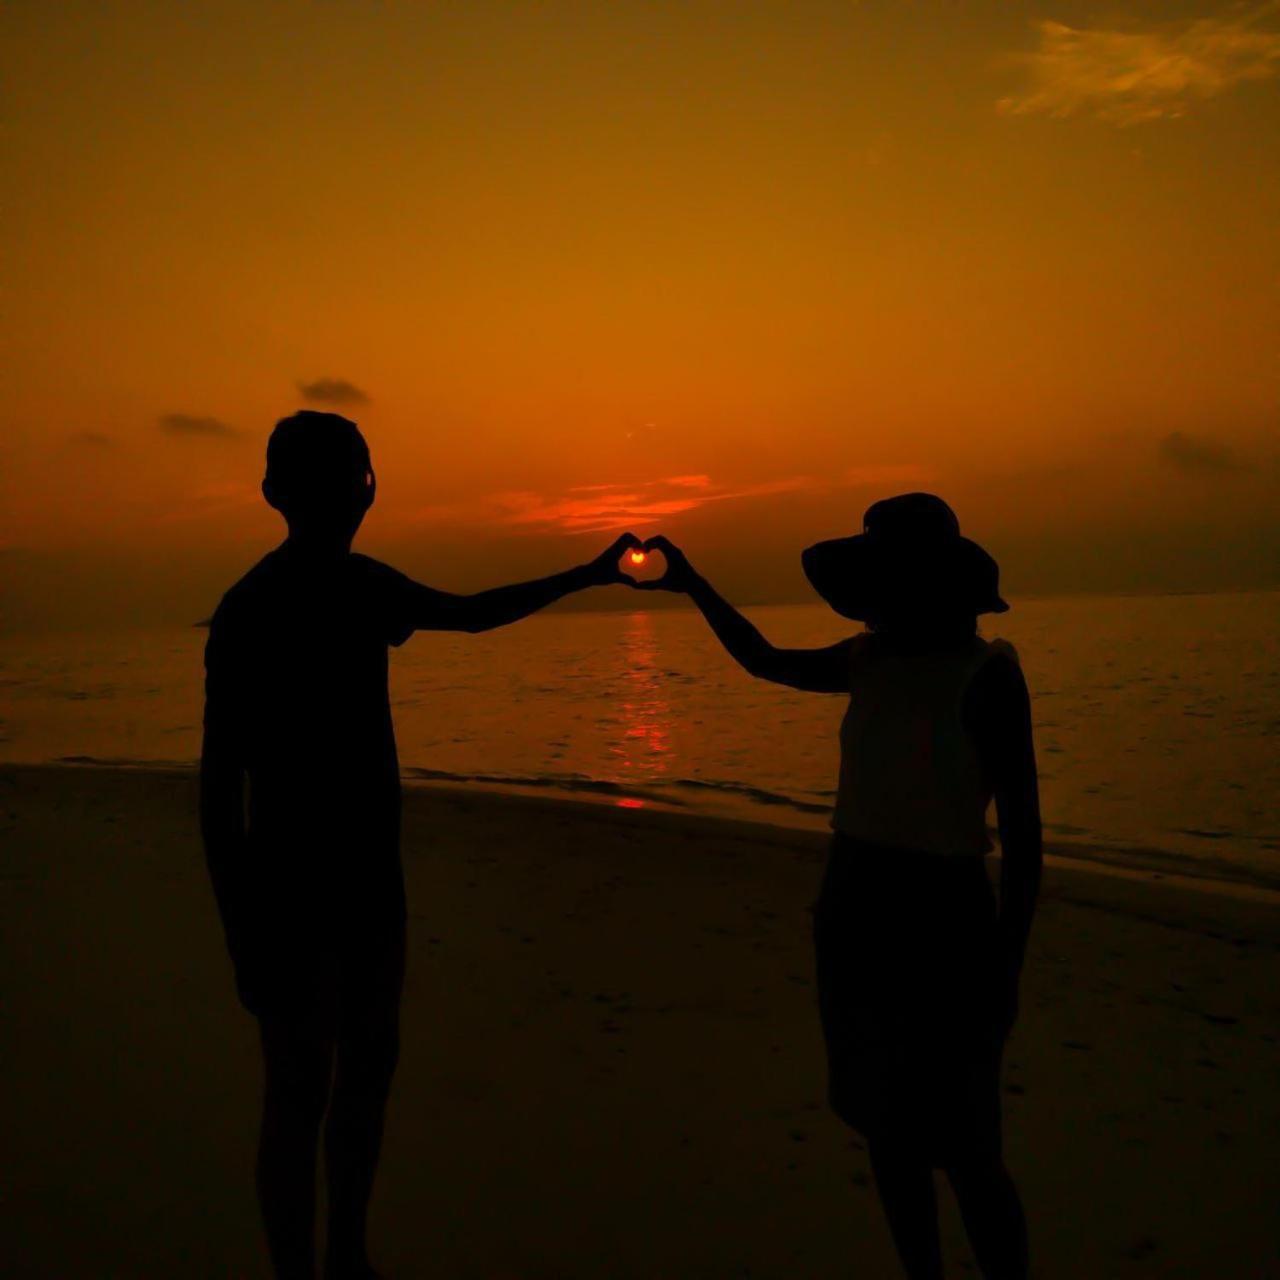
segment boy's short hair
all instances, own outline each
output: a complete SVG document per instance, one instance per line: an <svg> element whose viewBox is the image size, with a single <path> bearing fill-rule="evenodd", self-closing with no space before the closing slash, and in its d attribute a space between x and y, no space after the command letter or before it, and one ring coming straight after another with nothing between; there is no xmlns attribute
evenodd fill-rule
<svg viewBox="0 0 1280 1280"><path fill-rule="evenodd" d="M353 470L371 468L371 458L367 444L356 423L338 414L309 410L300 410L276 423L267 444L266 455L266 482L279 493L288 493L298 481L304 481L320 473L328 473L348 466Z"/></svg>

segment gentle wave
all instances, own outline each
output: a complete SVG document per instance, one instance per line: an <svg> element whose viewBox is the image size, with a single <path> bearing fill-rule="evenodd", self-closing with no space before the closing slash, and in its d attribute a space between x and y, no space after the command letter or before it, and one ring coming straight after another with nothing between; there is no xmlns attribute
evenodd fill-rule
<svg viewBox="0 0 1280 1280"><path fill-rule="evenodd" d="M685 802L668 794L668 790L677 788L717 793L765 806L785 808L806 814L829 814L831 802L814 802L742 783L689 778L679 778L650 781L640 786L593 778L579 774L520 775L467 773L407 766L401 771L404 778L497 786L524 787L613 796L647 798L683 807Z"/></svg>
<svg viewBox="0 0 1280 1280"><path fill-rule="evenodd" d="M679 788L719 793L765 806L790 809L803 814L828 814L831 803L813 802L741 783L682 778L651 782L642 787L578 774L525 774L473 773L409 766L401 769L401 777L409 781L435 781L477 786L525 788L626 798L634 797L686 808L686 802L667 793L669 789ZM153 758L136 759L78 754L57 756L52 763L91 767L145 769L194 769L196 761Z"/></svg>
<svg viewBox="0 0 1280 1280"><path fill-rule="evenodd" d="M648 790L574 774L552 775L488 774L469 773L410 766L401 769L401 776L408 780L433 781L494 787L507 787L549 789L569 793L595 794L616 797L632 797L642 795Z"/></svg>
<svg viewBox="0 0 1280 1280"><path fill-rule="evenodd" d="M759 804L789 808L805 814L830 814L835 792L826 793L830 798L824 801L809 801L793 796L742 783L696 779L674 779L669 785L717 792L741 798Z"/></svg>

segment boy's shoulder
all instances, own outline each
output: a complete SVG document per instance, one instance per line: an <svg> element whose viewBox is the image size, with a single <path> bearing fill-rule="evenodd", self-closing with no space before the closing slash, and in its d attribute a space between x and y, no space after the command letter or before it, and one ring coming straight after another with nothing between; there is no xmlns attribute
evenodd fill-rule
<svg viewBox="0 0 1280 1280"><path fill-rule="evenodd" d="M352 571L360 578L375 583L399 581L404 579L404 575L390 565L361 553L352 552L347 559Z"/></svg>
<svg viewBox="0 0 1280 1280"><path fill-rule="evenodd" d="M404 606L420 588L412 579L399 570L383 562L358 553L352 553L349 558L349 565L354 586L364 599L375 602L379 609L389 609L394 612Z"/></svg>
<svg viewBox="0 0 1280 1280"><path fill-rule="evenodd" d="M225 630L229 626L235 626L252 618L277 592L282 569L278 548L266 554L224 593L212 617L211 627Z"/></svg>
<svg viewBox="0 0 1280 1280"><path fill-rule="evenodd" d="M282 599L282 588L292 572L287 557L277 548L265 555L224 593L211 621L211 627L225 632L249 625L278 610ZM380 561L359 553L350 553L346 563L347 587L356 584L358 589L385 590L397 588L410 581L399 571ZM340 578L335 580L335 587L341 582Z"/></svg>

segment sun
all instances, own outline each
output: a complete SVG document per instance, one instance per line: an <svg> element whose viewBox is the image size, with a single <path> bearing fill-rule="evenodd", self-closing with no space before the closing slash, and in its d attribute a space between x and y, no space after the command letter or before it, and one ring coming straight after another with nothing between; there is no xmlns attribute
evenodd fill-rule
<svg viewBox="0 0 1280 1280"><path fill-rule="evenodd" d="M637 565L643 564L646 558L646 552L638 550L632 550L629 554L629 559L632 564Z"/></svg>

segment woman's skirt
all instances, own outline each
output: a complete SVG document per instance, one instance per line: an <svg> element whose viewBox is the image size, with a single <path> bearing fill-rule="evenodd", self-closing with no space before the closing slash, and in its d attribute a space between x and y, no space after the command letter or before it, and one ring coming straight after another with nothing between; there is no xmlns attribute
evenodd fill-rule
<svg viewBox="0 0 1280 1280"><path fill-rule="evenodd" d="M982 857L950 857L871 845L836 834L814 913L817 989L829 1071L829 1096L835 1113L870 1140L911 1147L936 1166L1000 1149L999 1069L1002 1041L995 1016L995 899Z"/></svg>

